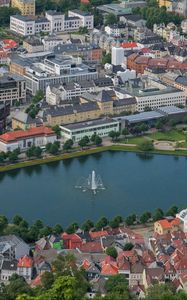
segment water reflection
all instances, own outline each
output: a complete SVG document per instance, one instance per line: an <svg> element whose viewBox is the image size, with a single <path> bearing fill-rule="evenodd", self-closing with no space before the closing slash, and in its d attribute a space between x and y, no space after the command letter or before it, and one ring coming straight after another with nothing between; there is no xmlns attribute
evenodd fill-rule
<svg viewBox="0 0 187 300"><path fill-rule="evenodd" d="M136 156L140 158L140 159L144 161L145 159L145 161L148 160L152 160L154 157L154 155L150 153L145 152L143 153L136 153Z"/></svg>
<svg viewBox="0 0 187 300"><path fill-rule="evenodd" d="M87 155L82 156L78 157L78 161L81 163L84 163L88 160L89 156Z"/></svg>
<svg viewBox="0 0 187 300"><path fill-rule="evenodd" d="M34 172L34 167L32 166L24 168L23 169L24 174L28 175L30 178Z"/></svg>
<svg viewBox="0 0 187 300"><path fill-rule="evenodd" d="M14 170L8 171L8 173L7 173L9 177L14 178L16 178L21 171L23 169L16 169Z"/></svg>
<svg viewBox="0 0 187 300"><path fill-rule="evenodd" d="M47 168L52 169L57 169L60 165L61 161L56 161L48 163L46 165Z"/></svg>
<svg viewBox="0 0 187 300"><path fill-rule="evenodd" d="M6 173L4 172L2 173L0 173L0 182L4 180L3 179L5 178Z"/></svg>

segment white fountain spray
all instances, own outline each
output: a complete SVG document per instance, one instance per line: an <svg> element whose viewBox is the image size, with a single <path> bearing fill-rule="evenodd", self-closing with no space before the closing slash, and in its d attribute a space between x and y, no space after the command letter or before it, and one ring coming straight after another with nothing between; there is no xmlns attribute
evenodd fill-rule
<svg viewBox="0 0 187 300"><path fill-rule="evenodd" d="M82 189L83 192L90 190L95 194L100 190L104 190L105 188L104 186L101 178L100 175L96 175L96 173L93 169L91 173L87 178L81 177L79 180L76 186L74 187L77 188Z"/></svg>

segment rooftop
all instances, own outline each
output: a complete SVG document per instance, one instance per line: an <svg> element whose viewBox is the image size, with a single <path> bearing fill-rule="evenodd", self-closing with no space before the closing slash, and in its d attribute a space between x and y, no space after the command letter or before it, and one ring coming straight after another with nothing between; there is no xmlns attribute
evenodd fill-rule
<svg viewBox="0 0 187 300"><path fill-rule="evenodd" d="M8 142L12 142L21 139L23 139L29 136L32 137L30 136L47 135L52 135L54 134L53 130L47 127L45 127L41 126L43 127L30 128L32 129L24 130L19 130L12 132L8 132L4 134L0 135L0 140L3 142L7 143Z"/></svg>
<svg viewBox="0 0 187 300"><path fill-rule="evenodd" d="M61 126L61 128L64 128L70 130L77 130L82 128L86 128L96 126L109 124L117 122L112 119L97 119L90 121L80 122L69 124ZM90 234L94 235L93 233Z"/></svg>

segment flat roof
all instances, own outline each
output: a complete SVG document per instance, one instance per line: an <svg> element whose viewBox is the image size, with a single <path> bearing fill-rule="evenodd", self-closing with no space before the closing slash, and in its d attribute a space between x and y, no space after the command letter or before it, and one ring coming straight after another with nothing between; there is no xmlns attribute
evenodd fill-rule
<svg viewBox="0 0 187 300"><path fill-rule="evenodd" d="M160 111L166 114L172 114L183 113L187 112L187 110L185 109L180 108L176 106L163 106L165 107L160 107L159 111Z"/></svg>
<svg viewBox="0 0 187 300"><path fill-rule="evenodd" d="M74 130L84 128L91 127L99 125L102 125L114 123L118 122L118 120L110 119L108 119L104 118L106 119L99 118L101 119L96 119L87 121L74 123L60 126L62 128L64 128L70 130Z"/></svg>
<svg viewBox="0 0 187 300"><path fill-rule="evenodd" d="M126 116L122 116L114 118L116 120L128 121L129 123L133 123L146 121L159 118L163 117L163 114L159 112L155 111L151 111L147 112L144 112L132 115Z"/></svg>

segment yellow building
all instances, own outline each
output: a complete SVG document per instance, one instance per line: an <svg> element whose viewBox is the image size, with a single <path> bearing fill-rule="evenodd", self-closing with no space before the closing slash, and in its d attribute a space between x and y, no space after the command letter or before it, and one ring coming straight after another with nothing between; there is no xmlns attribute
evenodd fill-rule
<svg viewBox="0 0 187 300"><path fill-rule="evenodd" d="M159 7L165 6L167 10L172 8L172 0L158 0L159 4Z"/></svg>
<svg viewBox="0 0 187 300"><path fill-rule="evenodd" d="M154 225L154 232L160 235L166 234L167 233L171 233L171 232L179 230L180 226L180 222L181 223L179 219L177 218L170 220L166 219L160 220L155 222Z"/></svg>
<svg viewBox="0 0 187 300"><path fill-rule="evenodd" d="M15 8L18 8L20 11L22 15L35 16L35 0L12 0L12 4L11 6Z"/></svg>

